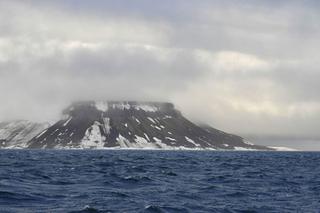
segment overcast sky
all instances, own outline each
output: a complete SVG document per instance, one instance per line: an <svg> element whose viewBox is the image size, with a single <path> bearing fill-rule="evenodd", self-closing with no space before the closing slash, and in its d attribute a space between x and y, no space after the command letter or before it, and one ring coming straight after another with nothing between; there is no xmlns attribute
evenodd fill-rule
<svg viewBox="0 0 320 213"><path fill-rule="evenodd" d="M203 0L163 0L159 1L141 0L119 0L115 1L101 0L57 0L51 1L23 0L1 0L0 5L0 120L17 119L32 119L38 121L55 120L63 108L74 100L90 100L94 99L115 100L135 100L168 101L173 102L185 115L194 120L210 123L215 127L235 133L308 137L319 137L320 108L320 1L231 0L227 1Z"/></svg>

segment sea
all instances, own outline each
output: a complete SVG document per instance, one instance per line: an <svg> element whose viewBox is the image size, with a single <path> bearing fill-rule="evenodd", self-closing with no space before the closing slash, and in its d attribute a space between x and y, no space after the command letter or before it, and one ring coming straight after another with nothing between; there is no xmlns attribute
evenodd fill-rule
<svg viewBox="0 0 320 213"><path fill-rule="evenodd" d="M192 151L102 150L0 150L0 213L7 213L47 213L63 212L78 213L115 212L222 212L229 213L248 212L252 213L257 212L320 212L320 152L277 152L233 151Z"/></svg>

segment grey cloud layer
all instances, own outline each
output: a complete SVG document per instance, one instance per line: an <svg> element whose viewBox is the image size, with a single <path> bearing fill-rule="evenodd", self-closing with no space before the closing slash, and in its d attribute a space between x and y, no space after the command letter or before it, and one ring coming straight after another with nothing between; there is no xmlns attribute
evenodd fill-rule
<svg viewBox="0 0 320 213"><path fill-rule="evenodd" d="M81 99L127 99L173 101L191 118L210 123L223 129L238 133L275 134L285 135L290 134L301 136L320 136L318 132L320 113L319 85L318 80L320 76L318 57L320 26L319 3L315 1L183 1L163 1L156 3L149 1L71 1L0 1L0 97L4 102L0 108L0 120L21 118L41 120L55 119L62 108L71 101Z"/></svg>

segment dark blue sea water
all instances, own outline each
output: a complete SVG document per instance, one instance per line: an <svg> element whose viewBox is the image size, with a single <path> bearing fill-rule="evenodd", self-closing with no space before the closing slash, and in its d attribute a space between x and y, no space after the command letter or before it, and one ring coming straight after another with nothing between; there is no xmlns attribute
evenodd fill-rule
<svg viewBox="0 0 320 213"><path fill-rule="evenodd" d="M83 151L77 150L71 151L51 150L0 150L0 212L147 212L320 212L320 153L313 152L248 152L162 151L95 151L91 150Z"/></svg>

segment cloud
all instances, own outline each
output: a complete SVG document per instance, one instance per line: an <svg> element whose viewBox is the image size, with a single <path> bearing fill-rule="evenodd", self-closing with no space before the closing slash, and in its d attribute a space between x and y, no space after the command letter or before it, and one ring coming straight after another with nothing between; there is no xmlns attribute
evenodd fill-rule
<svg viewBox="0 0 320 213"><path fill-rule="evenodd" d="M171 1L167 0L159 2L142 1L134 2L124 0L116 1L87 1L81 0L59 1L12 1L0 1L0 97L4 104L0 105L0 120L21 118L39 120L56 119L62 108L74 100L85 99L126 99L172 101L189 117L195 120L209 123L218 128L241 134L313 135L320 136L317 129L320 116L318 48L320 44L319 5L316 1L222 1Z"/></svg>
<svg viewBox="0 0 320 213"><path fill-rule="evenodd" d="M257 57L258 56L243 53L234 51L218 51L214 53L209 51L201 50L196 50L195 52L200 63L206 64L214 72L228 72L240 72L263 71L267 71L271 69L271 67L268 61L265 61Z"/></svg>

